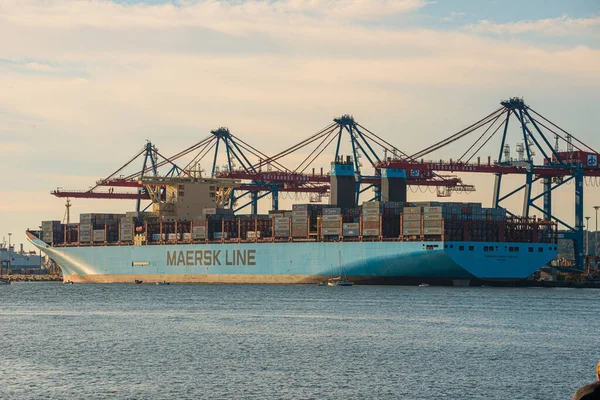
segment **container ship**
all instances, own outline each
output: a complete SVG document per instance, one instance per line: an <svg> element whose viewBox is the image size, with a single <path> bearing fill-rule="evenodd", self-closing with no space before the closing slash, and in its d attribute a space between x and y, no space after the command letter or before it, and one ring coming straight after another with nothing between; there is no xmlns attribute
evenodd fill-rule
<svg viewBox="0 0 600 400"><path fill-rule="evenodd" d="M406 197L406 192L394 195L395 185L383 184L382 201L372 201L357 205L354 195L355 183L349 181L348 190L343 191L343 181L335 183L333 178L343 174L332 173L331 204L294 204L291 210L272 210L266 215L234 215L231 209L219 207L220 188L236 186L235 180L194 177L144 178L140 180L152 194L152 212L130 212L123 214L81 214L79 224L62 224L58 221L43 221L41 231L27 231L27 238L61 267L64 279L74 282L123 283L145 282L194 283L259 283L312 284L343 274L357 284L412 284L467 285L482 281L512 282L526 279L557 255L557 226L550 221L514 217L501 208L485 208L479 203L390 201Z"/></svg>

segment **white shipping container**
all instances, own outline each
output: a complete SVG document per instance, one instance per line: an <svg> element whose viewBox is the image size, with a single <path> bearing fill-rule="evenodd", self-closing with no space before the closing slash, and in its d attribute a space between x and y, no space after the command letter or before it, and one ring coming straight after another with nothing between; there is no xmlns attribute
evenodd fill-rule
<svg viewBox="0 0 600 400"><path fill-rule="evenodd" d="M193 239L206 239L206 235L203 231L202 233L193 233L192 236Z"/></svg>
<svg viewBox="0 0 600 400"><path fill-rule="evenodd" d="M285 222L289 223L290 219L289 217L274 217L275 223L285 223Z"/></svg>
<svg viewBox="0 0 600 400"><path fill-rule="evenodd" d="M379 222L380 218L379 219L379 215L363 215L363 222Z"/></svg>
<svg viewBox="0 0 600 400"><path fill-rule="evenodd" d="M442 221L440 220L427 220L425 221L424 222L424 227L429 228L440 227L441 229L442 225Z"/></svg>
<svg viewBox="0 0 600 400"><path fill-rule="evenodd" d="M167 239L170 240L178 240L179 238L179 234L177 233L171 233L167 234Z"/></svg>
<svg viewBox="0 0 600 400"><path fill-rule="evenodd" d="M374 208L379 209L379 208L381 204L379 201L372 201L370 202L363 202L362 207L363 205L363 209L365 208L369 208L373 209Z"/></svg>
<svg viewBox="0 0 600 400"><path fill-rule="evenodd" d="M420 235L421 233L421 228L406 228L404 229L403 230L403 234L406 235Z"/></svg>
<svg viewBox="0 0 600 400"><path fill-rule="evenodd" d="M427 214L424 214L424 219L427 220L442 220L443 218L443 214L441 213L431 213Z"/></svg>
<svg viewBox="0 0 600 400"><path fill-rule="evenodd" d="M215 239L219 239L228 238L228 233L226 232L216 232L213 234L213 238Z"/></svg>
<svg viewBox="0 0 600 400"><path fill-rule="evenodd" d="M192 238L192 234L190 233L183 233L183 238L184 240L188 240Z"/></svg>
<svg viewBox="0 0 600 400"><path fill-rule="evenodd" d="M362 212L364 216L365 215L378 215L380 212L378 208L363 208Z"/></svg>
<svg viewBox="0 0 600 400"><path fill-rule="evenodd" d="M340 235L341 230L339 229L341 228L324 228L322 231L323 235Z"/></svg>
<svg viewBox="0 0 600 400"><path fill-rule="evenodd" d="M404 214L420 214L421 212L421 207L405 207L403 211Z"/></svg>
<svg viewBox="0 0 600 400"><path fill-rule="evenodd" d="M363 229L363 236L379 236L380 234L380 230L378 229Z"/></svg>
<svg viewBox="0 0 600 400"><path fill-rule="evenodd" d="M424 228L424 234L427 235L439 235L443 234L443 229L441 228Z"/></svg>
<svg viewBox="0 0 600 400"><path fill-rule="evenodd" d="M424 207L423 210L424 213L434 214L435 213L442 213L443 209L443 207L441 206L432 206L428 207Z"/></svg>
<svg viewBox="0 0 600 400"><path fill-rule="evenodd" d="M323 215L322 217L322 221L340 221L341 219L341 215L337 214L332 214L334 215Z"/></svg>
<svg viewBox="0 0 600 400"><path fill-rule="evenodd" d="M344 223L343 226L344 229L348 229L350 230L355 229L359 229L360 225L360 223Z"/></svg>
<svg viewBox="0 0 600 400"><path fill-rule="evenodd" d="M94 230L93 233L93 241L96 242L104 242L105 240L105 231L103 230Z"/></svg>

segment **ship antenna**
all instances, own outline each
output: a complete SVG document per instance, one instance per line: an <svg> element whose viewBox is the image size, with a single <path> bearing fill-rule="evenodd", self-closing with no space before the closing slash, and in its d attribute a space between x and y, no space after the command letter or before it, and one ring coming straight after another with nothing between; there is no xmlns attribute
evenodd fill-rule
<svg viewBox="0 0 600 400"><path fill-rule="evenodd" d="M67 224L70 224L70 208L72 205L69 199L67 198L65 205L65 214L63 218L63 222Z"/></svg>

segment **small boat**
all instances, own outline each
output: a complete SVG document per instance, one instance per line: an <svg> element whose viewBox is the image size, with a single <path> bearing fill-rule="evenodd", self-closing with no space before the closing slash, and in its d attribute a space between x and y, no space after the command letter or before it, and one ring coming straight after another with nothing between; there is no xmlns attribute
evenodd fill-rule
<svg viewBox="0 0 600 400"><path fill-rule="evenodd" d="M339 276L335 278L332 278L327 281L327 286L351 286L354 284L348 280L344 274L344 277Z"/></svg>
<svg viewBox="0 0 600 400"><path fill-rule="evenodd" d="M69 280L62 282L65 284L72 285L73 283L73 281Z"/></svg>
<svg viewBox="0 0 600 400"><path fill-rule="evenodd" d="M351 286L354 284L353 283L349 281L344 277L343 279L340 275L339 277L332 278L328 280L327 285L330 286Z"/></svg>
<svg viewBox="0 0 600 400"><path fill-rule="evenodd" d="M418 286L421 287L429 287L430 285L426 283L422 283Z"/></svg>
<svg viewBox="0 0 600 400"><path fill-rule="evenodd" d="M328 286L351 286L354 284L348 280L344 270L342 264L341 252L339 250L339 263L340 275L337 277L333 277L328 280L327 283Z"/></svg>
<svg viewBox="0 0 600 400"><path fill-rule="evenodd" d="M320 282L316 285L319 286L328 286L328 283L326 282Z"/></svg>
<svg viewBox="0 0 600 400"><path fill-rule="evenodd" d="M164 282L156 282L156 285L169 285L170 283L166 281L162 281Z"/></svg>
<svg viewBox="0 0 600 400"><path fill-rule="evenodd" d="M135 284L140 284L144 282L141 280L135 280Z"/></svg>

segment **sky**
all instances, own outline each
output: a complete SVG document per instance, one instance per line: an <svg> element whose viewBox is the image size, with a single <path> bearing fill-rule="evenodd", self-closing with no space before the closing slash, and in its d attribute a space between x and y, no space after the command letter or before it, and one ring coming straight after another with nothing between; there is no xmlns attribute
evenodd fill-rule
<svg viewBox="0 0 600 400"><path fill-rule="evenodd" d="M206 137L212 129L226 125L232 133L268 154L278 153L330 124L334 117L350 113L361 124L410 155L458 131L497 109L501 100L517 96L541 114L596 149L600 149L600 3L594 0L565 1L385 0L155 1L0 0L0 166L2 173L0 189L0 238L12 232L12 243L25 242L24 230L38 227L41 220L64 219L64 200L49 195L54 188L86 189L122 165L149 140L168 156ZM85 212L122 212L134 209L134 201L73 200L72 219ZM477 191L469 195L454 194L453 201L478 201L490 206L492 182L491 176L462 175L464 182L476 184ZM573 221L572 188L566 187L557 194L555 213L567 221ZM594 217L593 205L600 204L598 182L588 180L585 195L585 214ZM430 155L434 159L456 159L470 143L459 143ZM409 200L437 200L436 195L413 188ZM281 161L292 169L312 148ZM499 144L490 143L480 155L496 158ZM326 166L332 155L324 155L315 166ZM508 141L512 148L519 142L517 136ZM506 204L519 209L520 199ZM260 207L263 212L270 204L265 200ZM211 168L207 160L201 168Z"/></svg>

